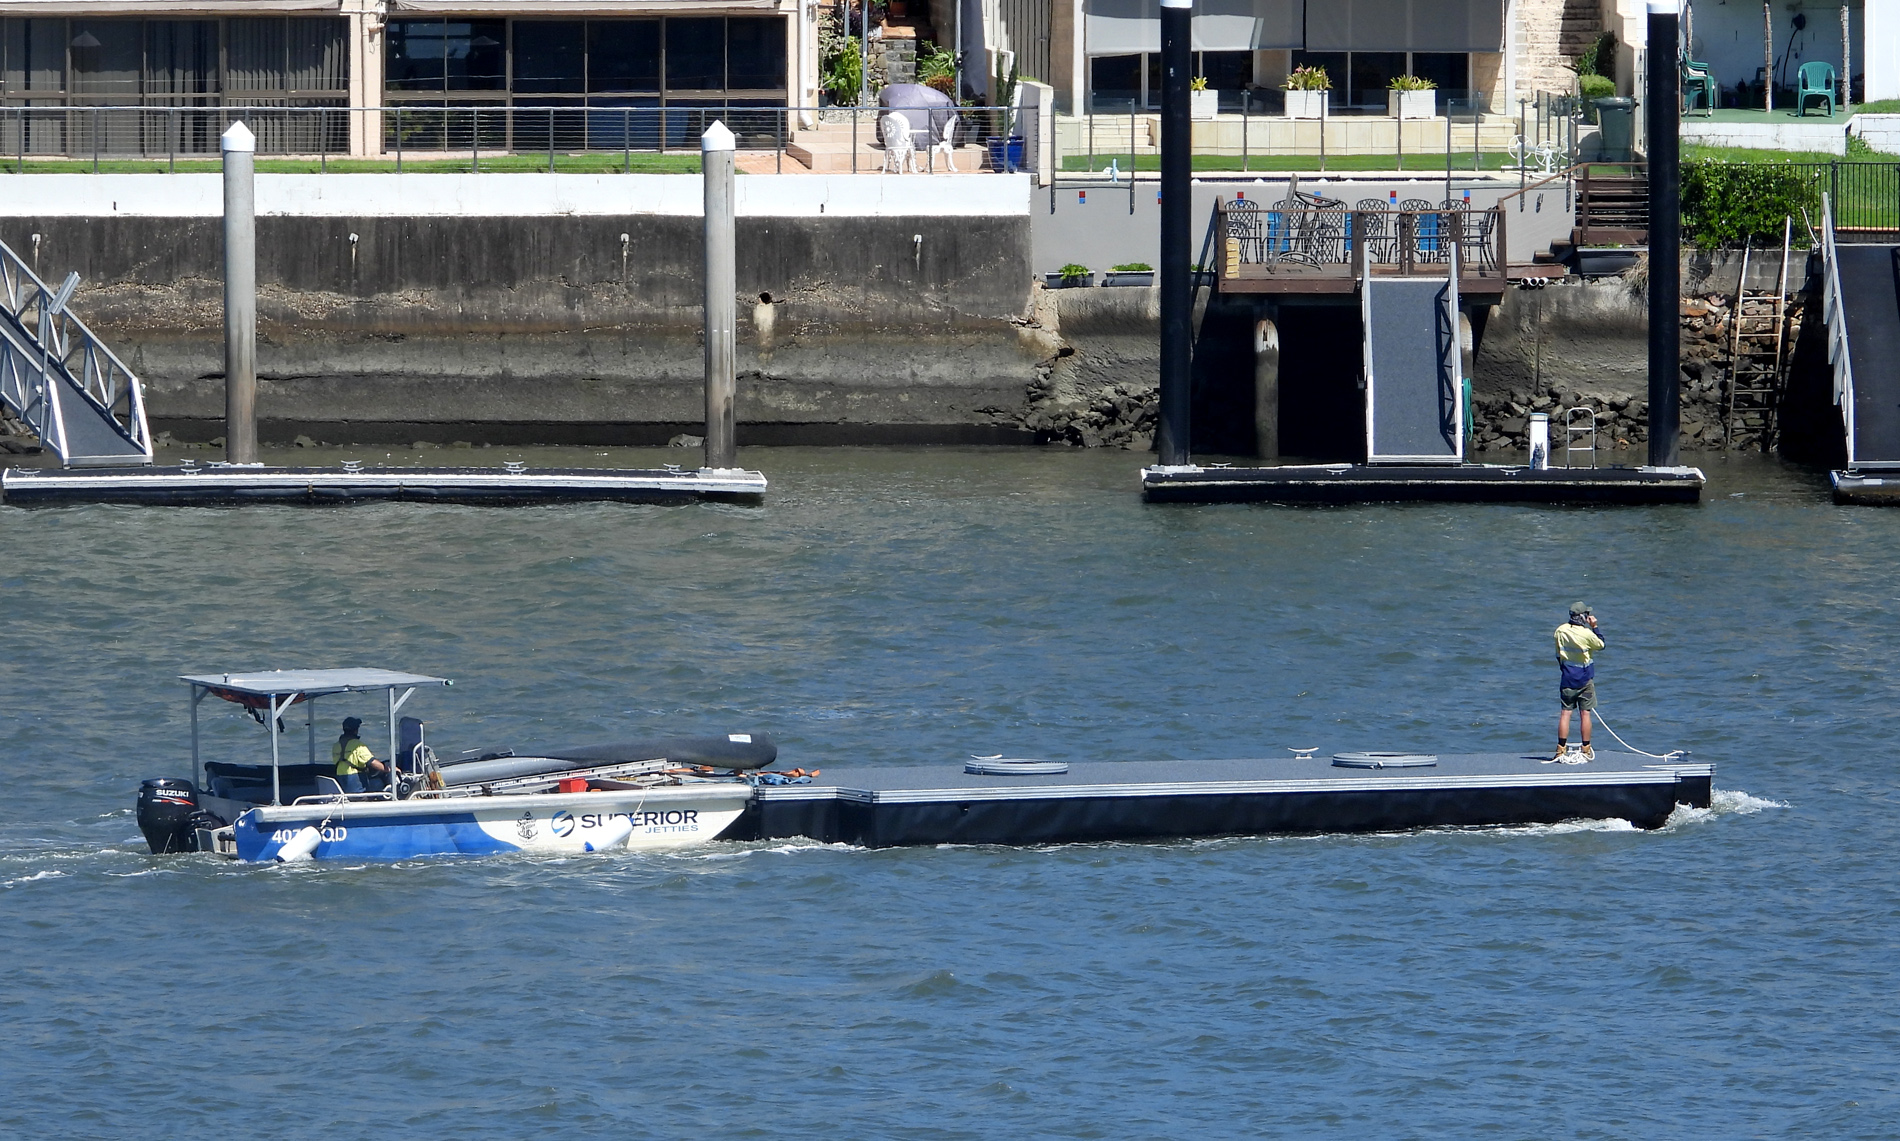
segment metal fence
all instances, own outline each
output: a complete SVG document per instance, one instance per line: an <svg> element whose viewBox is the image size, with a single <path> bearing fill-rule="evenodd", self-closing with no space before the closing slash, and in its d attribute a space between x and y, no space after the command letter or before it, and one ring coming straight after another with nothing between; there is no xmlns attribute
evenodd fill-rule
<svg viewBox="0 0 1900 1141"><path fill-rule="evenodd" d="M380 154L355 155L393 161L399 170L407 160L464 160L478 171L484 157L544 155L551 171L560 157L621 155L628 170L635 154L698 153L700 136L715 121L724 121L742 151L777 152L776 169L784 169L786 148L798 144L810 155L836 156L825 167L874 172L883 166L882 117L897 110L913 124L912 146L919 169L943 169L955 148L980 145L984 165L1007 170L1038 168L1036 107L820 108L739 105L681 106L544 106L399 104L382 108L249 106L200 107L0 106L0 161L18 171L34 159L66 159L99 164L135 158L166 163L218 157L222 132L241 120L256 135L258 156L317 160L320 166L352 155L352 129L380 144Z"/></svg>
<svg viewBox="0 0 1900 1141"><path fill-rule="evenodd" d="M1826 163L1786 164L1802 172L1815 194L1813 222L1818 225L1819 195L1825 193L1830 201L1835 229L1852 242L1859 235L1891 235L1900 230L1900 163L1845 160Z"/></svg>

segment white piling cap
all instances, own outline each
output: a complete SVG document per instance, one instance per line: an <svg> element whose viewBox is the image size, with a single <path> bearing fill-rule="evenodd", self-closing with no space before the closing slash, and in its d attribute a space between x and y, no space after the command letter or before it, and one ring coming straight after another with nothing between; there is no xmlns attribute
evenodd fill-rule
<svg viewBox="0 0 1900 1141"><path fill-rule="evenodd" d="M702 135L702 152L731 151L735 149L735 137L721 120L715 120Z"/></svg>
<svg viewBox="0 0 1900 1141"><path fill-rule="evenodd" d="M1680 15L1681 7L1680 0L1648 0L1647 10L1650 15Z"/></svg>
<svg viewBox="0 0 1900 1141"><path fill-rule="evenodd" d="M254 152L256 148L254 134L240 121L233 124L221 137L221 150L225 152Z"/></svg>
<svg viewBox="0 0 1900 1141"><path fill-rule="evenodd" d="M1161 0L1161 7L1174 8L1192 8L1192 0Z"/></svg>

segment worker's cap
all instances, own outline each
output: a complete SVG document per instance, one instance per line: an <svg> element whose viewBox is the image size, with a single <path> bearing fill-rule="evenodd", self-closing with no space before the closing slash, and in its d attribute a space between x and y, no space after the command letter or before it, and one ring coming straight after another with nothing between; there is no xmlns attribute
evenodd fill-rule
<svg viewBox="0 0 1900 1141"><path fill-rule="evenodd" d="M363 723L361 718L352 716L347 718L342 722L342 726L345 731L353 731L361 727Z"/></svg>
<svg viewBox="0 0 1900 1141"><path fill-rule="evenodd" d="M1591 607L1587 603L1580 601L1572 603L1570 607L1570 614L1574 616L1581 616L1593 614Z"/></svg>

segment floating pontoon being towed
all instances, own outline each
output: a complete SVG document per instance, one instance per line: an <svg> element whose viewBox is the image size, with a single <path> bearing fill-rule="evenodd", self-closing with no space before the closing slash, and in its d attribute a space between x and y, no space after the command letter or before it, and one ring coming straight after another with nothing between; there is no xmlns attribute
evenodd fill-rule
<svg viewBox="0 0 1900 1141"><path fill-rule="evenodd" d="M510 750L476 751L451 761L439 761L425 739L421 720L399 715L418 688L451 685L448 679L368 668L183 676L190 689L193 778L144 780L138 799L138 825L154 853L205 851L249 861L321 859L392 859L439 854L488 854L518 851L577 853L615 849L669 849L710 841L733 827L751 799L753 786L739 773L772 764L777 749L768 736L748 734L605 744L519 755ZM317 700L334 694L386 694L387 750L376 750L391 768L383 791L347 794L335 777L327 741L319 752ZM268 763L200 763L198 708L208 695L239 703L271 732ZM287 713L303 705L308 762L285 764L281 742Z"/></svg>

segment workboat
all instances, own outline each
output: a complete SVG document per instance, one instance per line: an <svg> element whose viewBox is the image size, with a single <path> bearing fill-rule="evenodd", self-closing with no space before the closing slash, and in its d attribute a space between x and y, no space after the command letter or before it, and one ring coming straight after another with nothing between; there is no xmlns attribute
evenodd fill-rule
<svg viewBox="0 0 1900 1141"><path fill-rule="evenodd" d="M369 667L182 676L190 691L192 777L145 779L136 804L138 824L153 853L207 852L244 861L383 860L447 854L481 855L514 852L573 854L614 850L667 850L708 842L731 831L751 802L756 783L800 779L796 774L764 773L778 753L770 737L755 733L613 742L543 750L475 749L441 760L427 741L425 722L402 711L419 689L452 685L447 679ZM318 700L355 694L353 708L380 693L387 729L386 750L371 748L388 765L373 791L345 792L327 738L319 752ZM269 757L252 762L201 762L200 706L208 696L235 703L268 731ZM308 760L285 764L286 718L304 723Z"/></svg>

